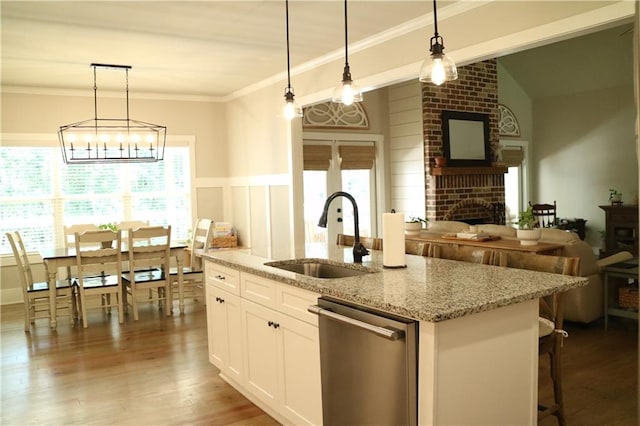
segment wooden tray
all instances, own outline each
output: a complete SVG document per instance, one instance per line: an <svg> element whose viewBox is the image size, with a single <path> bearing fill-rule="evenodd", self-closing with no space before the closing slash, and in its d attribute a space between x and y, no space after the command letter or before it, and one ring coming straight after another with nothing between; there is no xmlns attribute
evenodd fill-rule
<svg viewBox="0 0 640 426"><path fill-rule="evenodd" d="M450 235L443 235L441 238L448 240L467 241L475 241L479 242L494 241L498 240L502 237L498 236L490 236L479 238L459 238L454 234Z"/></svg>

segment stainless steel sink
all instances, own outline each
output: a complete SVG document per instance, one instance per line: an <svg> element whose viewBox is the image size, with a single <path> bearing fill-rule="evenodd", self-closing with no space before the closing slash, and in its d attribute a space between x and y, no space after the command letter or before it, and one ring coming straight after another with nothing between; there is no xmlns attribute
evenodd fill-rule
<svg viewBox="0 0 640 426"><path fill-rule="evenodd" d="M349 264L330 263L321 259L296 259L270 262L265 263L265 265L317 278L333 279L357 276L377 272L376 270L359 265Z"/></svg>

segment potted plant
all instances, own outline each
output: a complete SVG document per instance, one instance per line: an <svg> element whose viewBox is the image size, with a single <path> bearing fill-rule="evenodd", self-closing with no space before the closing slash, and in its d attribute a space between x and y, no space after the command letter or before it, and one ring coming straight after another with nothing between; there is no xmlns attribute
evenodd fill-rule
<svg viewBox="0 0 640 426"><path fill-rule="evenodd" d="M534 228L538 221L533 214L532 206L530 206L524 211L519 213L517 225L518 223L517 237L520 241L521 245L537 245L541 235L541 228Z"/></svg>
<svg viewBox="0 0 640 426"><path fill-rule="evenodd" d="M114 232L118 232L117 224L113 223L104 223L106 224L102 224L98 225L98 228L102 230L109 230ZM110 248L111 246L111 242L103 242L102 245L103 248Z"/></svg>
<svg viewBox="0 0 640 426"><path fill-rule="evenodd" d="M612 205L617 204L622 204L622 193L619 192L615 189L609 189L609 201L610 201Z"/></svg>
<svg viewBox="0 0 640 426"><path fill-rule="evenodd" d="M428 220L424 218L411 216L408 221L405 221L404 228L405 235L419 235L419 234L423 227L423 224L427 224Z"/></svg>

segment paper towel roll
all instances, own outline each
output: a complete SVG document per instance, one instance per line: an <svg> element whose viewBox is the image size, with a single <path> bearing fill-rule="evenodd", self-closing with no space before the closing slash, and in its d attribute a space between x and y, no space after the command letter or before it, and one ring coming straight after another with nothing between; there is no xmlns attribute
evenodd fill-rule
<svg viewBox="0 0 640 426"><path fill-rule="evenodd" d="M405 258L404 213L383 213L383 266L390 268L406 267Z"/></svg>

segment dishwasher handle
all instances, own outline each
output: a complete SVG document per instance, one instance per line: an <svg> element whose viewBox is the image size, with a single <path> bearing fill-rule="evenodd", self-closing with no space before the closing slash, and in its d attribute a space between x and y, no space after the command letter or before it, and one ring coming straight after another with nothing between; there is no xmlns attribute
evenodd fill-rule
<svg viewBox="0 0 640 426"><path fill-rule="evenodd" d="M342 315L338 314L334 312L320 307L316 305L308 306L308 312L322 316L357 327L366 330L386 339L394 341L402 339L405 335L404 331L391 328L381 327L362 321Z"/></svg>

